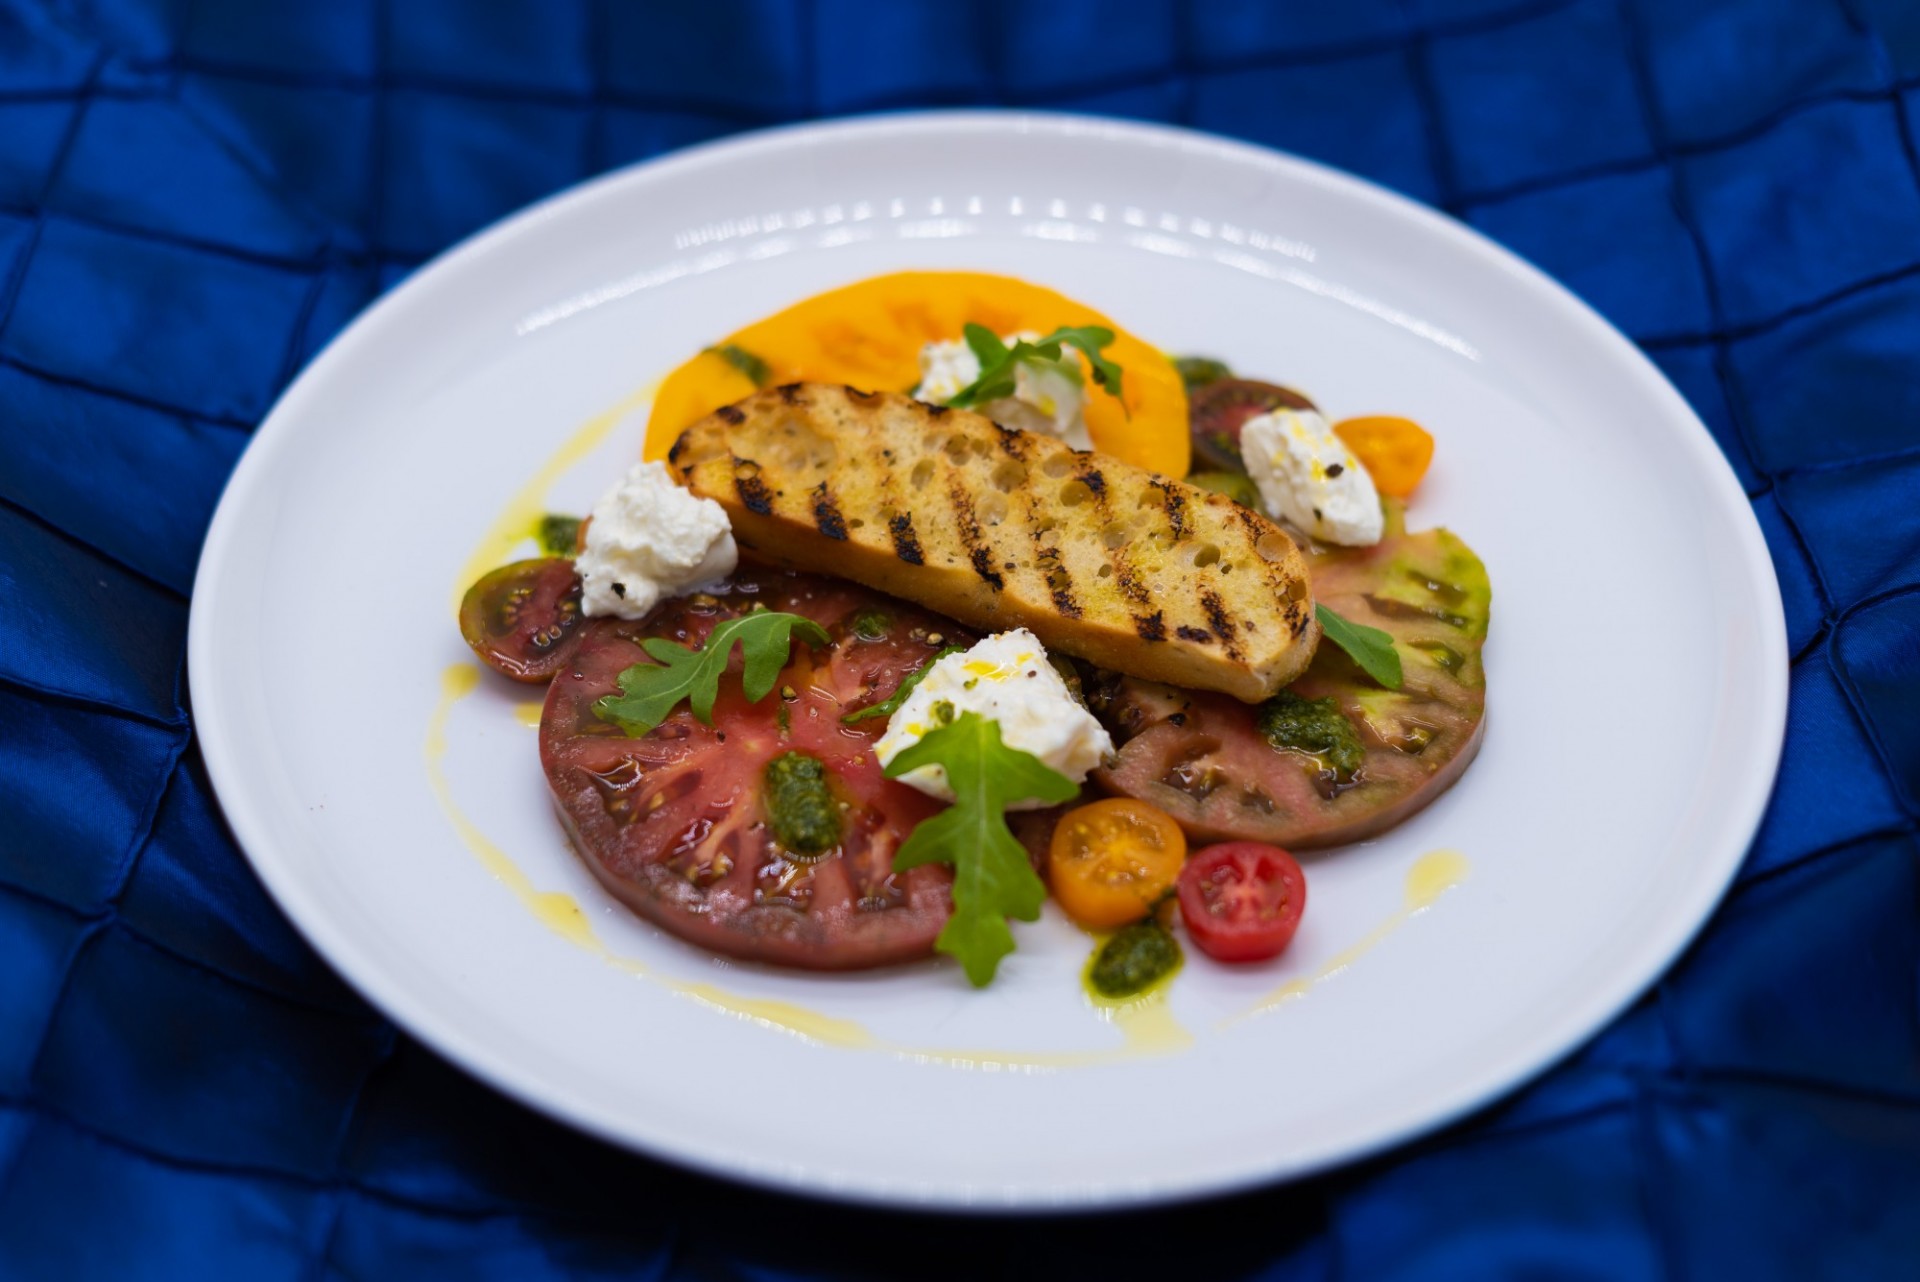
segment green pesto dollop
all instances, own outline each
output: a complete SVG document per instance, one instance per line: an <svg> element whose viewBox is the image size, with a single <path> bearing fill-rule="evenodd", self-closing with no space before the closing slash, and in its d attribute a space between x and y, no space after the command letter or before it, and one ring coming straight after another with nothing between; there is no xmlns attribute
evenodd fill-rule
<svg viewBox="0 0 1920 1282"><path fill-rule="evenodd" d="M873 607L866 607L853 614L849 627L853 636L862 641L876 641L886 639L890 633L893 622L891 615L885 610Z"/></svg>
<svg viewBox="0 0 1920 1282"><path fill-rule="evenodd" d="M1365 750L1353 725L1331 697L1308 701L1290 691L1283 690L1260 706L1257 716L1258 729L1274 748L1295 750L1316 757L1343 783L1351 780L1364 761Z"/></svg>
<svg viewBox="0 0 1920 1282"><path fill-rule="evenodd" d="M804 753L791 751L769 761L764 773L763 804L772 833L781 846L799 855L819 856L840 842L842 830L841 812L829 786L827 769L820 760Z"/></svg>
<svg viewBox="0 0 1920 1282"><path fill-rule="evenodd" d="M1261 506L1258 490L1253 481L1243 472L1211 471L1191 474L1186 479L1188 484L1217 493L1225 495L1241 505L1259 511Z"/></svg>
<svg viewBox="0 0 1920 1282"><path fill-rule="evenodd" d="M1194 356L1176 357L1173 363L1188 390L1232 377L1232 372L1225 363L1213 358Z"/></svg>
<svg viewBox="0 0 1920 1282"><path fill-rule="evenodd" d="M537 527L536 536L542 550L548 556L572 557L576 551L577 541L582 518L550 513L543 516Z"/></svg>
<svg viewBox="0 0 1920 1282"><path fill-rule="evenodd" d="M1181 951L1172 933L1157 921L1149 919L1122 928L1107 939L1096 952L1087 973L1087 982L1098 996L1114 999L1130 997L1144 992L1176 969L1181 961Z"/></svg>

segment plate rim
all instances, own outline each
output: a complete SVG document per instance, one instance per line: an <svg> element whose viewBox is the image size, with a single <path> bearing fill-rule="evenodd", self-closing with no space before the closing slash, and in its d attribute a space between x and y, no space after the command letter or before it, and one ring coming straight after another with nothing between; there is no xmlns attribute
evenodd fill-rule
<svg viewBox="0 0 1920 1282"><path fill-rule="evenodd" d="M1703 930L1732 886L1765 814L1784 750L1789 686L1785 608L1762 529L1730 463L1703 422L1650 357L1564 285L1512 251L1439 210L1353 174L1281 150L1184 127L1072 113L985 108L890 113L794 123L734 134L596 175L523 207L441 251L356 316L299 371L256 428L224 485L197 563L188 620L187 677L195 731L220 810L247 862L288 921L353 990L405 1031L479 1080L535 1111L630 1151L723 1179L816 1200L936 1212L1005 1214L1082 1212L1187 1202L1296 1180L1371 1157L1444 1128L1538 1078L1601 1032L1669 970ZM221 571L238 536L241 499L258 485L307 402L410 298L575 204L664 175L829 138L837 142L941 130L1101 138L1254 164L1419 223L1476 262L1548 297L1588 341L1610 349L1642 373L1647 390L1693 427L1680 438L1704 468L1717 509L1730 509L1744 586L1762 609L1754 631L1764 688L1752 691L1759 732L1749 739L1759 769L1736 774L1734 794L1724 799L1721 848L1697 862L1683 896L1672 897L1634 952L1634 962L1522 1038L1503 1066L1416 1117L1374 1126L1361 1138L1288 1160L1227 1162L1207 1176L1112 1181L1055 1191L1008 1183L995 1194L957 1183L934 1187L756 1162L750 1156L706 1151L657 1135L645 1135L555 1093L412 996L309 900L288 863L256 852L275 848L268 818L241 786L243 755L216 679L196 674L219 673Z"/></svg>

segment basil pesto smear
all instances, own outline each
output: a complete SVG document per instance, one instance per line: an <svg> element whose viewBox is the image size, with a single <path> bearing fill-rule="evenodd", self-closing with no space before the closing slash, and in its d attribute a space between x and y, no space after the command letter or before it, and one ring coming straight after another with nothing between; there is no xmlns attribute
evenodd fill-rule
<svg viewBox="0 0 1920 1282"><path fill-rule="evenodd" d="M1198 356L1187 356L1174 359L1173 363L1187 390L1232 377L1232 371L1225 363L1213 358Z"/></svg>
<svg viewBox="0 0 1920 1282"><path fill-rule="evenodd" d="M1140 995L1177 970L1182 960L1180 947L1171 932L1157 921L1151 918L1122 928L1104 941L1094 955L1087 971L1087 982L1096 995L1112 1000Z"/></svg>
<svg viewBox="0 0 1920 1282"><path fill-rule="evenodd" d="M1341 783L1350 782L1365 760L1365 749L1352 723L1340 710L1334 697L1308 700L1285 689L1259 706L1256 721L1259 731L1276 750L1293 750L1313 757Z"/></svg>
<svg viewBox="0 0 1920 1282"><path fill-rule="evenodd" d="M572 557L576 550L582 518L561 514L549 513L542 517L536 529L536 538L544 554L555 557Z"/></svg>
<svg viewBox="0 0 1920 1282"><path fill-rule="evenodd" d="M850 631L858 640L870 642L884 640L889 636L893 621L891 615L885 610L874 607L867 607L858 611L851 619Z"/></svg>
<svg viewBox="0 0 1920 1282"><path fill-rule="evenodd" d="M791 852L807 856L820 856L838 844L842 834L841 812L829 785L826 767L815 757L792 750L770 761L765 769L762 799L770 828L777 842Z"/></svg>

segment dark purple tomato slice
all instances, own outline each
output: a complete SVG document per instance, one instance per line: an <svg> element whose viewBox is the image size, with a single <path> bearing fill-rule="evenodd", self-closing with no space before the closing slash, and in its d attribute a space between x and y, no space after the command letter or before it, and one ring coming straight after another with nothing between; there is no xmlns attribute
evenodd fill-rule
<svg viewBox="0 0 1920 1282"><path fill-rule="evenodd" d="M1312 400L1284 386L1229 377L1191 389L1189 397L1189 418L1195 471L1245 471L1240 445L1240 431L1246 420L1277 409L1316 410Z"/></svg>
<svg viewBox="0 0 1920 1282"><path fill-rule="evenodd" d="M490 572L470 587L462 601L459 617L462 634L475 653L492 668L517 681L543 684L566 664L584 620L581 599L583 588L572 561L563 557L518 561Z"/></svg>
<svg viewBox="0 0 1920 1282"><path fill-rule="evenodd" d="M928 956L951 911L951 869L936 864L895 872L892 857L914 826L942 808L939 802L883 774L871 748L888 724L882 716L847 724L842 717L884 699L946 644L968 645L975 638L943 618L847 582L746 566L711 593L664 602L644 620L593 619L549 693L540 728L541 757L552 793L575 847L604 886L643 918L689 943L733 957L815 970L854 970ZM768 698L749 704L741 688L738 653L721 683L710 726L683 705L649 733L633 738L592 711L598 698L616 692L619 672L649 660L641 643L655 637L698 649L715 626L756 606L808 616L827 629L832 642L816 648L797 641ZM802 851L783 846L775 775L796 753L829 791L839 817L822 846Z"/></svg>
<svg viewBox="0 0 1920 1282"><path fill-rule="evenodd" d="M1154 804L1170 813L1194 841L1256 841L1302 850L1356 841L1391 828L1438 797L1463 773L1480 746L1484 725L1485 681L1481 658L1491 609L1486 569L1465 543L1444 529L1408 535L1395 530L1375 548L1309 550L1309 573L1314 596L1350 620L1389 632L1402 659L1405 684L1395 692L1376 685L1341 649L1323 640L1306 672L1289 688L1302 701L1331 700L1365 752L1357 768L1346 774L1314 751L1274 745L1262 728L1260 709L1219 694L1183 690L1130 678L1111 679L1093 692L1120 748L1115 764L1094 776L1108 790Z"/></svg>

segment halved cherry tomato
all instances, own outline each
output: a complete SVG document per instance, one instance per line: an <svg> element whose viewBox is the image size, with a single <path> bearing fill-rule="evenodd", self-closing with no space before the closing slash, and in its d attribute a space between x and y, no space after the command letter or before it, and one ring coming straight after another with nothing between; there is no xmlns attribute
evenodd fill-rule
<svg viewBox="0 0 1920 1282"><path fill-rule="evenodd" d="M1049 848L1049 879L1053 893L1067 913L1082 925L1098 929L1118 927L1144 918L1178 879L1187 848L1183 832L1165 812L1145 803L1127 799L1107 799L1076 808L1063 816L1055 829Z"/></svg>
<svg viewBox="0 0 1920 1282"><path fill-rule="evenodd" d="M1334 425L1335 434L1360 458L1381 494L1402 498L1412 495L1428 469L1434 452L1434 438L1417 424L1406 418L1387 416L1365 416L1346 419Z"/></svg>
<svg viewBox="0 0 1920 1282"><path fill-rule="evenodd" d="M1189 860L1179 876L1178 896L1183 920L1196 945L1213 959L1229 962L1266 960L1281 953L1296 932L1306 902L1306 882L1301 868L1288 852L1276 846L1252 842L1230 842L1202 848Z"/></svg>
<svg viewBox="0 0 1920 1282"><path fill-rule="evenodd" d="M478 656L496 670L516 680L531 683L547 682L565 664L576 639L575 632L584 619L581 606L582 585L570 558L543 558L512 563L486 574L467 590L458 613L462 635Z"/></svg>

